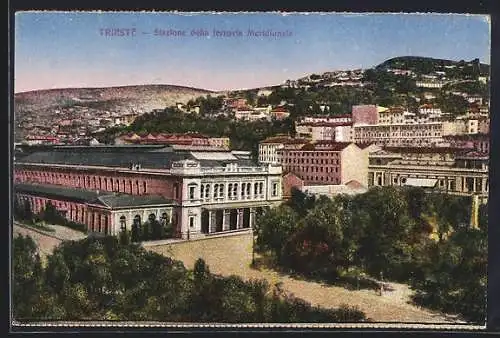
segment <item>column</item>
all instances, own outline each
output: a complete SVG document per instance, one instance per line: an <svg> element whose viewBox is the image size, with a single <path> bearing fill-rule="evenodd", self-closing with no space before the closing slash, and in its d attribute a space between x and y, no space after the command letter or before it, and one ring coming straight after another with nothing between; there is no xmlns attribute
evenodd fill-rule
<svg viewBox="0 0 500 338"><path fill-rule="evenodd" d="M472 184L473 182L472 188L473 186L472 192L476 192L477 188L476 190L476 179L477 178L473 177L473 181Z"/></svg>
<svg viewBox="0 0 500 338"><path fill-rule="evenodd" d="M255 208L250 208L249 222L250 228L253 228L255 224L256 215L255 214Z"/></svg>
<svg viewBox="0 0 500 338"><path fill-rule="evenodd" d="M211 233L215 232L216 230L216 215L214 211L210 210L208 212L208 232Z"/></svg>
<svg viewBox="0 0 500 338"><path fill-rule="evenodd" d="M230 210L226 209L224 209L223 212L223 231L226 231L230 229Z"/></svg>
<svg viewBox="0 0 500 338"><path fill-rule="evenodd" d="M237 216L236 229L239 229L243 227L243 209L239 209L241 208L237 209Z"/></svg>
<svg viewBox="0 0 500 338"><path fill-rule="evenodd" d="M482 186L481 188L483 193L486 192L487 192L486 186L487 188L486 179L483 178L482 181Z"/></svg>

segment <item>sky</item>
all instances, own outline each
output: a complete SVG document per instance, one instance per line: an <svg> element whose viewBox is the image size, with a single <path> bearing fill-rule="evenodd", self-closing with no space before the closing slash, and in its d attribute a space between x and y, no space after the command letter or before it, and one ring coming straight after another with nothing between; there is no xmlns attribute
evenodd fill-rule
<svg viewBox="0 0 500 338"><path fill-rule="evenodd" d="M490 63L490 28L488 17L483 15L444 14L297 14L261 13L234 14L194 13L170 13L50 12L18 12L15 17L14 90L18 92L42 89L77 87L100 87L145 84L170 84L207 89L216 91L252 88L280 84L289 79L295 79L308 74L345 69L370 68L392 57L412 55L457 60L471 60L478 57L483 63ZM272 32L273 36L248 36L248 30ZM240 36L216 36L215 31L240 32ZM157 35L170 30L184 32L184 36ZM130 36L112 35L117 30L124 34L129 30Z"/></svg>

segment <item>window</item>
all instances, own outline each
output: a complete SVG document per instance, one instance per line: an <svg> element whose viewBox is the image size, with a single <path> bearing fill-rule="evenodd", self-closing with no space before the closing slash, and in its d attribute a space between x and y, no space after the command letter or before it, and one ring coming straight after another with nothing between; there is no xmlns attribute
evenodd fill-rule
<svg viewBox="0 0 500 338"><path fill-rule="evenodd" d="M277 182L273 182L272 187L272 196L274 197L278 196L278 184Z"/></svg>
<svg viewBox="0 0 500 338"><path fill-rule="evenodd" d="M189 227L192 228L193 228L195 224L195 220L194 216L190 216L189 219Z"/></svg>
<svg viewBox="0 0 500 338"><path fill-rule="evenodd" d="M165 226L167 224L168 220L168 214L164 212L163 214L162 212L161 220L161 224Z"/></svg>
<svg viewBox="0 0 500 338"><path fill-rule="evenodd" d="M120 219L120 227L121 231L125 231L126 229L126 218L125 216L121 216Z"/></svg>
<svg viewBox="0 0 500 338"><path fill-rule="evenodd" d="M144 180L143 185L143 193L146 193L147 191L147 184Z"/></svg>
<svg viewBox="0 0 500 338"><path fill-rule="evenodd" d="M224 184L220 184L219 189L219 197L223 198L224 196Z"/></svg>
<svg viewBox="0 0 500 338"><path fill-rule="evenodd" d="M218 198L219 186L220 185L216 184L214 185L213 198Z"/></svg>
<svg viewBox="0 0 500 338"><path fill-rule="evenodd" d="M228 185L228 198L231 199L233 194L233 185L234 184L230 183Z"/></svg>
<svg viewBox="0 0 500 338"><path fill-rule="evenodd" d="M195 188L194 186L190 186L189 189L189 199L191 200L195 199Z"/></svg>
<svg viewBox="0 0 500 338"><path fill-rule="evenodd" d="M205 187L205 198L207 198L208 199L210 195L210 186L208 183Z"/></svg>
<svg viewBox="0 0 500 338"><path fill-rule="evenodd" d="M236 200L238 197L238 185L236 182L233 186L233 195Z"/></svg>
<svg viewBox="0 0 500 338"><path fill-rule="evenodd" d="M263 193L263 184L261 181L259 184L259 194L262 195Z"/></svg>

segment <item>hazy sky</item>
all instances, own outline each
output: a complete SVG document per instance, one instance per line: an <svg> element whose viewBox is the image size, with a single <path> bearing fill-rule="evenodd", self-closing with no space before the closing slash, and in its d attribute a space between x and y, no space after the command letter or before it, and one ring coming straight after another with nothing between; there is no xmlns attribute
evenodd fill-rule
<svg viewBox="0 0 500 338"><path fill-rule="evenodd" d="M138 13L96 13L25 12L15 15L15 92L43 89L73 87L94 87L139 84L174 84L214 90L246 88L277 84L309 74L340 69L369 68L391 57L410 55L426 56L456 60L478 58L485 63L490 63L490 39L489 24L486 16L395 14L308 14L206 14ZM107 28L135 29L135 36L104 36L100 31ZM247 36L248 28L257 31L288 32L287 37L265 37ZM181 37L155 35L155 30L184 30L186 35ZM243 36L215 37L214 30L240 30ZM191 36L191 30L208 30L209 36Z"/></svg>

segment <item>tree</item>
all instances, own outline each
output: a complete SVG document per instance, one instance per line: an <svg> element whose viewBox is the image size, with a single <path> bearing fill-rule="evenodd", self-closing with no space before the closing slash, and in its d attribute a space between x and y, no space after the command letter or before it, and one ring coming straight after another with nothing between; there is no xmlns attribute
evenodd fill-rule
<svg viewBox="0 0 500 338"><path fill-rule="evenodd" d="M125 229L126 230L121 231L119 235L119 240L121 245L129 245L131 242L131 237L130 232Z"/></svg>
<svg viewBox="0 0 500 338"><path fill-rule="evenodd" d="M134 221L131 228L131 242L138 242L142 240L141 235L141 228L140 221L138 221L134 220Z"/></svg>
<svg viewBox="0 0 500 338"><path fill-rule="evenodd" d="M12 278L12 294L14 306L13 311L14 318L18 320L30 320L40 314L37 310L37 308L32 306L40 301L40 297L43 290L43 270L41 261L36 244L32 238L28 236L19 235L13 239L12 250L13 264L12 269L13 273Z"/></svg>
<svg viewBox="0 0 500 338"><path fill-rule="evenodd" d="M339 204L327 198L320 198L317 204L303 219L300 223L300 227L296 233L292 236L286 247L286 256L289 263L296 271L300 271L312 276L321 277L333 278L337 277L339 273L338 266L345 262L342 249L343 239L343 230L346 226L344 217Z"/></svg>
<svg viewBox="0 0 500 338"><path fill-rule="evenodd" d="M271 251L279 263L281 261L282 255L282 251L287 240L297 226L298 220L298 216L293 209L284 205L280 206L269 210L263 215L257 217L255 229L254 227L255 236L257 236L256 245L257 250L262 252Z"/></svg>
<svg viewBox="0 0 500 338"><path fill-rule="evenodd" d="M315 203L316 199L314 195L309 195L294 187L292 187L291 192L291 199L287 203L290 207L302 217L306 215L309 210L313 208Z"/></svg>
<svg viewBox="0 0 500 338"><path fill-rule="evenodd" d="M29 201L25 201L24 206L24 219L27 220L30 224L33 220L33 212L31 207L31 203Z"/></svg>

